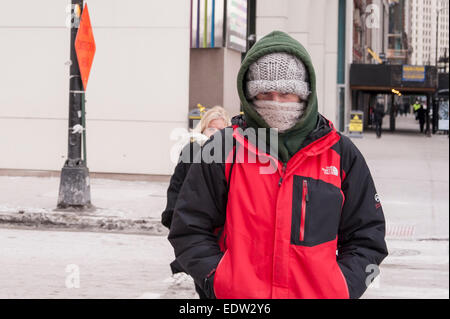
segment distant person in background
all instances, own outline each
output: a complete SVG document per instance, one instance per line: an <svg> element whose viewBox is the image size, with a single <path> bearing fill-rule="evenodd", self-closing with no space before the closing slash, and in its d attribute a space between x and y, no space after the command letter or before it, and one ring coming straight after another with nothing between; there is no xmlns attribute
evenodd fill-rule
<svg viewBox="0 0 450 319"><path fill-rule="evenodd" d="M369 125L374 126L374 108L371 106L369 106Z"/></svg>
<svg viewBox="0 0 450 319"><path fill-rule="evenodd" d="M394 117L397 117L399 112L399 110L401 115L401 111L402 111L399 106L399 102L398 104L397 102L393 104Z"/></svg>
<svg viewBox="0 0 450 319"><path fill-rule="evenodd" d="M424 133L424 126L426 118L426 110L422 104L420 104L420 106L417 111L417 117L419 121L420 131L422 133Z"/></svg>
<svg viewBox="0 0 450 319"><path fill-rule="evenodd" d="M383 99L382 97L378 97L376 105L374 111L374 121L377 138L381 138L382 130L382 124L383 118L385 114Z"/></svg>
<svg viewBox="0 0 450 319"><path fill-rule="evenodd" d="M215 106L205 113L198 124L193 130L190 138L190 142L185 146L181 152L178 163L170 180L170 183L167 192L167 204L165 209L162 214L161 223L170 230L172 218L178 195L195 156L200 150L202 145L216 132L223 129L231 124L229 116L225 109L220 106ZM170 266L173 274L182 273L184 271L177 261L173 261ZM200 299L204 299L205 297L203 292L196 284L196 290L199 295Z"/></svg>
<svg viewBox="0 0 450 319"><path fill-rule="evenodd" d="M404 115L407 116L410 112L410 107L409 103L406 102L406 104L405 102L403 106L404 110Z"/></svg>
<svg viewBox="0 0 450 319"><path fill-rule="evenodd" d="M401 116L403 115L404 111L403 104L402 106L399 102L397 105L396 103L396 108L398 112L400 115Z"/></svg>
<svg viewBox="0 0 450 319"><path fill-rule="evenodd" d="M417 99L416 101L413 105L413 110L416 116L415 117L416 121L417 120L419 119L418 115L418 111L421 107L421 105L419 101Z"/></svg>

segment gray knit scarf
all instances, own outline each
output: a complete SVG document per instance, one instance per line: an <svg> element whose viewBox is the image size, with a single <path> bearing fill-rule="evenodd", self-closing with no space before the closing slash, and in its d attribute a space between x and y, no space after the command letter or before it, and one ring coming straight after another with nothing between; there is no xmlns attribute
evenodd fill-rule
<svg viewBox="0 0 450 319"><path fill-rule="evenodd" d="M258 113L265 121L271 128L277 128L280 133L282 133L291 128L297 123L304 113L306 106L307 105L305 101L297 102L280 102L269 100L258 100L254 99L253 104L255 109Z"/></svg>

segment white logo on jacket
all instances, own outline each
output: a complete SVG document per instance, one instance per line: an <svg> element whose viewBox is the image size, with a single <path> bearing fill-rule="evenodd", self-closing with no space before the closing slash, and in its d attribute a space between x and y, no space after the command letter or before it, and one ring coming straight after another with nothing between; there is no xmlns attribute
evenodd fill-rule
<svg viewBox="0 0 450 319"><path fill-rule="evenodd" d="M323 173L326 175L333 175L338 176L338 169L334 166L328 166L324 168L322 168Z"/></svg>

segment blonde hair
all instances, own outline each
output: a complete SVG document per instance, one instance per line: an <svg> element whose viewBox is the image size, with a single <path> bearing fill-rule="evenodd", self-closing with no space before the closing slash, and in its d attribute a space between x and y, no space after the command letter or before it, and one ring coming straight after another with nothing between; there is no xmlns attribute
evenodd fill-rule
<svg viewBox="0 0 450 319"><path fill-rule="evenodd" d="M225 122L226 126L230 126L231 124L230 118L227 112L223 107L219 106L215 106L210 109L202 116L200 121L193 130L193 132L199 133L203 133L204 131L208 126L210 122L217 119L221 119Z"/></svg>

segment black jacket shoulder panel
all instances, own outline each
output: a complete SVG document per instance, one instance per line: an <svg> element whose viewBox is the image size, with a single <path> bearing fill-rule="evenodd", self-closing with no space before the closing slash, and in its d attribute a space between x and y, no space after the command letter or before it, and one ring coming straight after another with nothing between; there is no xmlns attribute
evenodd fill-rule
<svg viewBox="0 0 450 319"><path fill-rule="evenodd" d="M365 160L362 154L356 146L351 140L350 138L340 133L340 137L339 144L336 148L339 152L341 159L341 169L347 174L353 165L355 160L359 160L364 162L364 166L366 164Z"/></svg>

